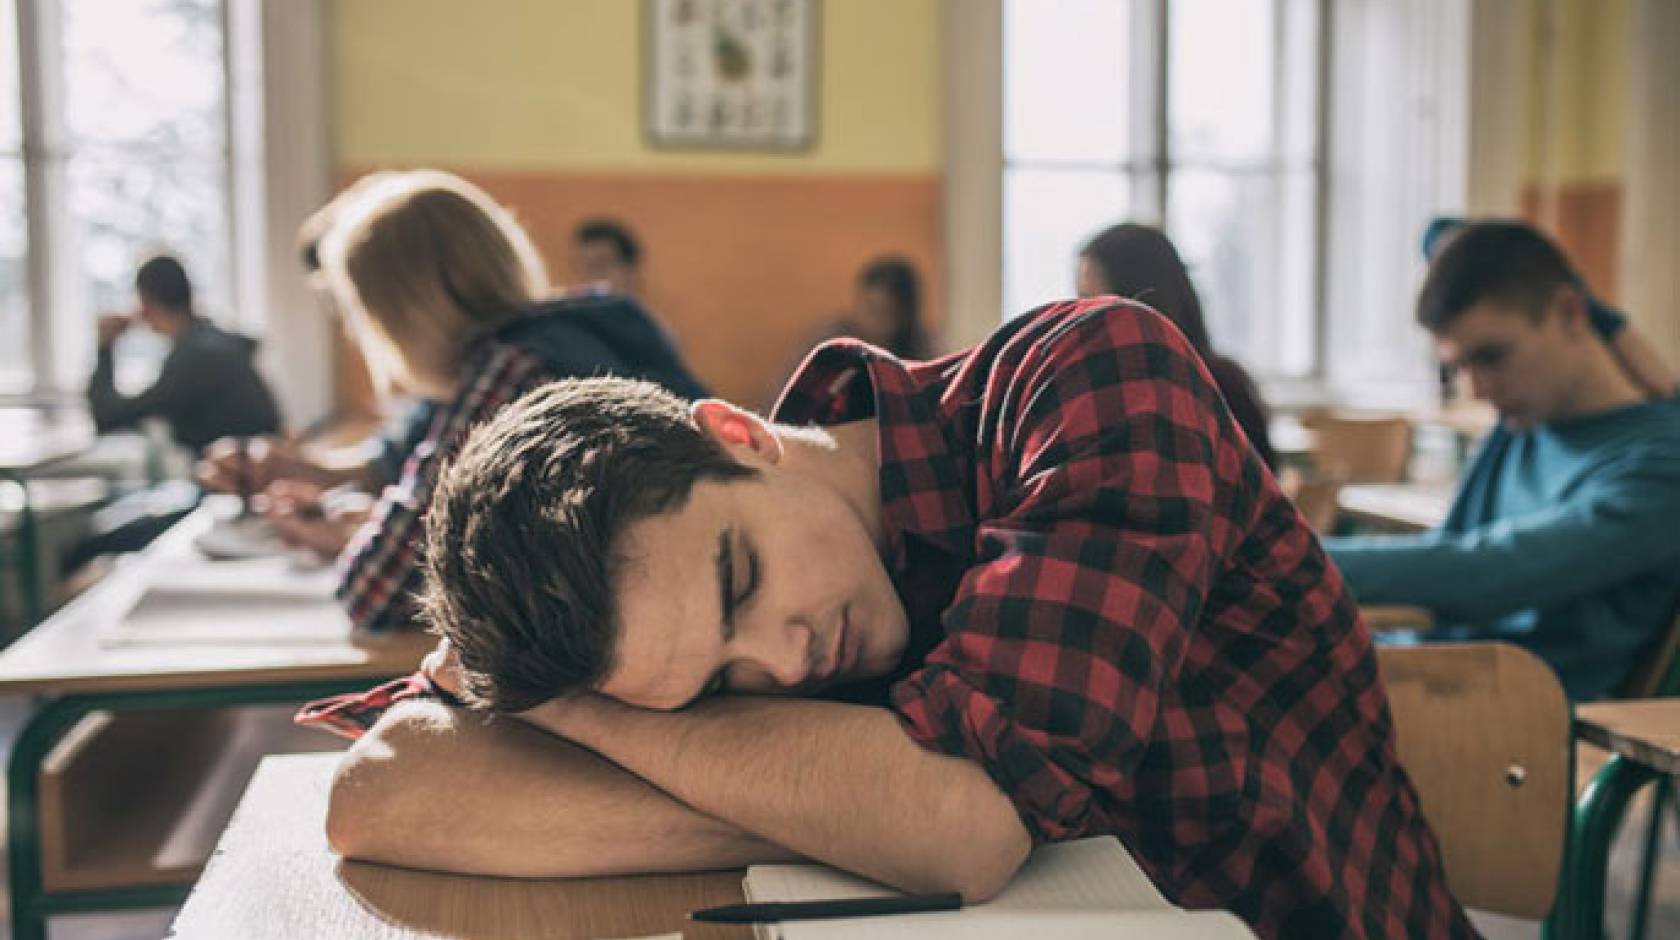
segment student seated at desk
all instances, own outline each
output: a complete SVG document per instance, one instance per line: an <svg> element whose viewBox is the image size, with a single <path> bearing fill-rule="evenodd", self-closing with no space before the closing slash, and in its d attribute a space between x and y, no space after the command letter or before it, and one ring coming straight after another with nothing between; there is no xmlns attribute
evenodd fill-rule
<svg viewBox="0 0 1680 940"><path fill-rule="evenodd" d="M850 339L820 346L789 385L770 422L722 401L683 402L646 383L606 380L558 382L515 403L474 433L439 485L427 520L426 611L450 644L430 661L437 684L490 716L417 700L433 687L423 676L314 706L303 717L361 736L336 779L327 826L332 843L346 855L416 867L527 876L718 868L797 854L910 890L955 890L978 902L1000 890L1036 842L1116 833L1175 904L1232 910L1266 938L1472 937L1444 882L1438 847L1398 761L1371 644L1335 571L1230 417L1213 382L1182 334L1151 309L1111 297L1049 305L1009 322L978 348L930 363L906 362Z"/></svg>
<svg viewBox="0 0 1680 940"><path fill-rule="evenodd" d="M131 316L103 316L98 323L98 356L87 390L91 415L100 433L135 427L149 417L166 421L176 442L196 453L221 437L273 434L280 430L280 414L272 393L255 367L255 340L223 330L194 312L192 285L180 261L161 254L144 262L137 270L135 282L139 311ZM114 342L137 321L168 339L172 345L153 384L137 396L125 396L115 386Z"/></svg>
<svg viewBox="0 0 1680 940"><path fill-rule="evenodd" d="M436 475L472 428L524 393L557 378L611 373L650 379L687 398L706 394L658 327L636 304L623 298L600 296L549 299L545 268L528 237L509 212L465 180L439 171L383 173L325 209L332 214L317 245L323 280L384 391L400 389L430 401L422 435L412 422L400 474L352 535L344 520L308 512L311 490L326 481L294 467L299 482L278 481L271 489L270 521L290 540L340 555L341 595L357 628L376 631L411 623L411 595L420 578L417 538ZM238 478L237 458L206 468L203 477L226 487ZM381 475L376 459L356 473L364 481Z"/></svg>
<svg viewBox="0 0 1680 940"><path fill-rule="evenodd" d="M1504 639L1527 647L1553 665L1570 695L1581 701L1601 697L1632 670L1635 659L1670 620L1680 593L1680 400L1668 397L1649 399L1605 344L1596 340L1579 279L1558 249L1535 230L1517 223L1488 222L1468 224L1441 247L1419 295L1417 320L1433 334L1443 360L1469 373L1473 394L1495 406L1502 418L1465 474L1444 526L1416 536L1327 538L1325 545L1359 602L1429 607L1444 624L1429 635L1431 639Z"/></svg>

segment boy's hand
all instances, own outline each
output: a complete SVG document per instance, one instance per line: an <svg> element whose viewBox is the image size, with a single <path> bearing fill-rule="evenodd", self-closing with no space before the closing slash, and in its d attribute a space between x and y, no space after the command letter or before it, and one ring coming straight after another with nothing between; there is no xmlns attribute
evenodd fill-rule
<svg viewBox="0 0 1680 940"><path fill-rule="evenodd" d="M124 332L132 325L132 318L126 315L114 314L106 314L99 317L97 323L97 342L100 347L108 347Z"/></svg>

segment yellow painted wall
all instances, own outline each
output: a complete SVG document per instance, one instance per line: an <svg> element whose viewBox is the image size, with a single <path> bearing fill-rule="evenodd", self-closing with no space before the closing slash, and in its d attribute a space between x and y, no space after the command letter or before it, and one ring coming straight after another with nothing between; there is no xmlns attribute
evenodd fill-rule
<svg viewBox="0 0 1680 940"><path fill-rule="evenodd" d="M669 173L878 173L937 172L941 162L938 0L827 0L820 4L819 134L813 151L793 155L655 151L644 143L641 124L643 2L634 0L337 0L330 5L335 136L339 166L431 164L499 170L556 170Z"/></svg>
<svg viewBox="0 0 1680 940"><path fill-rule="evenodd" d="M1535 0L1533 55L1530 60L1527 149L1527 178L1561 184L1619 179L1623 173L1628 94L1627 77L1629 12L1627 0Z"/></svg>

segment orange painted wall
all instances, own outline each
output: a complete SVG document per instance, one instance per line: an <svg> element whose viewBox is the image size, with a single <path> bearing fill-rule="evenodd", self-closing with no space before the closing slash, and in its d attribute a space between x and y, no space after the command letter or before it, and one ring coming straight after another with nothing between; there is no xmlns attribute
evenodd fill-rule
<svg viewBox="0 0 1680 940"><path fill-rule="evenodd" d="M1618 302L1620 289L1621 227L1624 184L1619 180L1571 182L1551 185L1531 183L1524 186L1521 196L1521 212L1523 217L1554 236L1596 295L1612 303Z"/></svg>
<svg viewBox="0 0 1680 940"><path fill-rule="evenodd" d="M517 212L549 262L554 281L567 281L570 232L586 216L605 214L624 220L644 242L645 303L671 326L694 368L720 395L748 405L759 405L799 351L798 344L849 302L857 269L875 255L891 252L909 256L929 279L926 309L942 309L939 279L939 179L931 175L770 177L622 175L467 170L463 172Z"/></svg>

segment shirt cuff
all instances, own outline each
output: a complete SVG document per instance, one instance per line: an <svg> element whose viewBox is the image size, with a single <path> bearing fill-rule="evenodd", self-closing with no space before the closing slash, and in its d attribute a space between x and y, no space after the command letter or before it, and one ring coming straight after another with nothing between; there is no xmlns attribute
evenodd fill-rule
<svg viewBox="0 0 1680 940"><path fill-rule="evenodd" d="M1078 771L1093 766L1075 741L1071 747L1058 744L1052 735L1016 722L1005 706L946 664L930 664L893 687L892 706L907 734L920 746L938 752L977 761L1013 804L1036 843L1073 839L1103 829L1103 822L1094 804L1091 781Z"/></svg>

